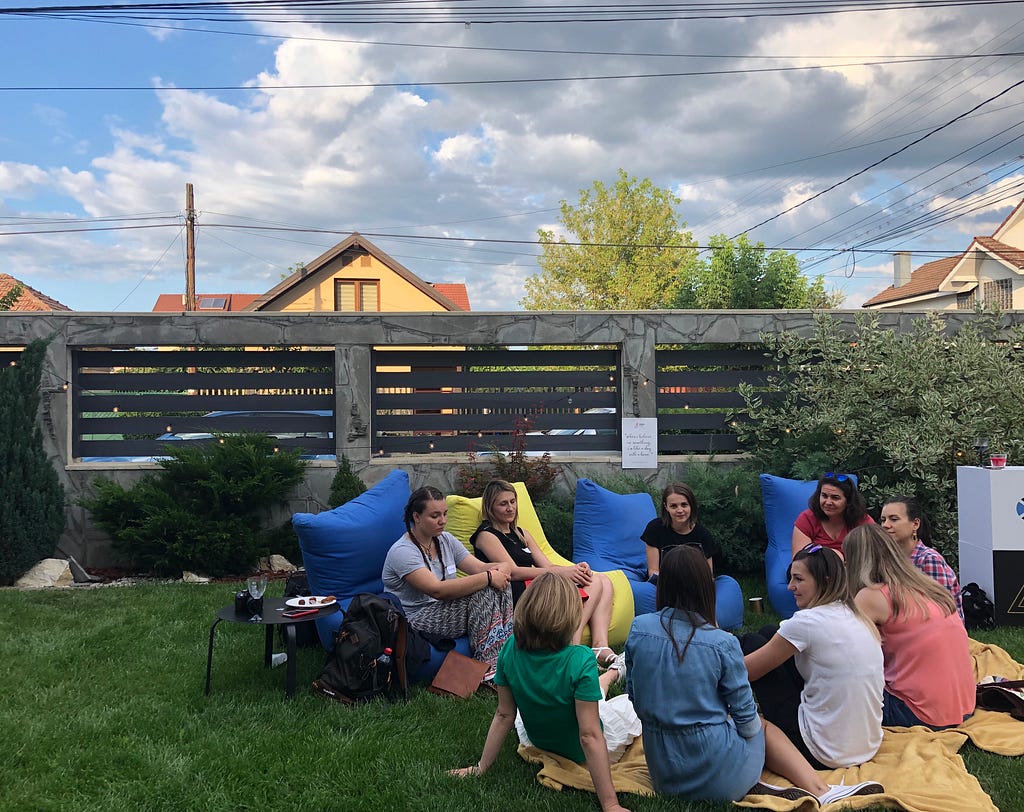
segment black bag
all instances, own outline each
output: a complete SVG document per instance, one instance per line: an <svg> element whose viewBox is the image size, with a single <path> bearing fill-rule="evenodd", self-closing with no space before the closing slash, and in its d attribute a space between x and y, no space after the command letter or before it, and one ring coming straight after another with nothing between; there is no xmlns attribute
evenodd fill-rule
<svg viewBox="0 0 1024 812"><path fill-rule="evenodd" d="M994 613L994 605L980 586L976 583L972 582L961 588L961 596L965 625L968 630L982 629L983 630L995 628Z"/></svg>
<svg viewBox="0 0 1024 812"><path fill-rule="evenodd" d="M986 677L992 681L978 683L976 689L976 706L981 709L1004 712L1009 713L1015 720L1024 721L1024 680L1000 680L1000 678Z"/></svg>
<svg viewBox="0 0 1024 812"><path fill-rule="evenodd" d="M405 617L395 605L386 599L370 593L361 593L352 600L336 633L334 650L328 657L320 676L313 683L314 692L349 705L381 697L393 701L397 698L409 699L405 661L407 638L407 625ZM385 651L386 647L391 649L389 661Z"/></svg>
<svg viewBox="0 0 1024 812"><path fill-rule="evenodd" d="M290 574L286 582L283 595L285 599L297 597L307 597L311 595L305 571L301 569ZM296 646L301 647L310 647L319 646L321 643L315 622L295 623ZM279 642L282 646L286 646L285 628L282 624L278 629Z"/></svg>

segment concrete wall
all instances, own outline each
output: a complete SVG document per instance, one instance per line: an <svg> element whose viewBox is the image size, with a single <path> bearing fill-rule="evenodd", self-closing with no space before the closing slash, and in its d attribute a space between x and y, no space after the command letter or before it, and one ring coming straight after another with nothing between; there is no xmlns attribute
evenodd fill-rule
<svg viewBox="0 0 1024 812"><path fill-rule="evenodd" d="M643 311L639 312L562 312L345 314L327 313L192 313L178 314L0 313L0 346L22 346L34 339L53 335L43 375L41 417L47 451L60 474L68 496L67 525L60 547L88 566L104 566L112 562L108 539L91 525L87 512L74 503L99 473L128 485L153 465L128 464L123 467L68 462L70 397L63 384L70 379L69 347L154 346L335 346L336 355L335 392L338 447L368 485L377 482L394 466L409 471L414 487L428 482L451 491L460 455L420 455L373 460L370 402L370 353L373 346L416 346L613 344L621 348L624 374L620 390L620 414L656 417L655 388L636 386L636 380L655 379L655 346L664 344L757 343L762 334L786 330L809 333L814 315L808 311ZM324 505L335 468L332 462L312 462L303 486L298 489L289 509L315 512ZM620 471L618 456L574 459L563 464L562 488L574 488L577 477ZM685 475L686 458L664 457L657 471L639 471L647 481L659 484ZM908 329L921 312L877 312L884 329ZM952 333L974 317L972 313L956 311L942 313ZM836 311L832 315L851 326L858 312ZM1024 323L1024 311L1006 315L1007 322Z"/></svg>

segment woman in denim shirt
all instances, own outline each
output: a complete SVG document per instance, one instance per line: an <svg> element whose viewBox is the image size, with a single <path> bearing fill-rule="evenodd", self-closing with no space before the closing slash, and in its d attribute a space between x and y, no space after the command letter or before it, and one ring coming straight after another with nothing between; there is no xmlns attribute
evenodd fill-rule
<svg viewBox="0 0 1024 812"><path fill-rule="evenodd" d="M781 796L793 800L812 795L818 797L834 794L780 730L759 718L737 638L703 620L715 616L715 588L705 559L698 549L682 546L669 551L662 560L657 592L658 612L635 617L626 645L627 690L643 726L643 743L652 783L657 792L680 796L687 800L738 800L749 793ZM758 780L766 763L769 769L791 781L795 787L774 787Z"/></svg>

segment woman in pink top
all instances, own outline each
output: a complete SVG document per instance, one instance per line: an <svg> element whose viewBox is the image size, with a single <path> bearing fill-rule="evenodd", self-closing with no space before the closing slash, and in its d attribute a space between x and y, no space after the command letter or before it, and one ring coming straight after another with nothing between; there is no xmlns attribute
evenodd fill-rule
<svg viewBox="0 0 1024 812"><path fill-rule="evenodd" d="M975 710L975 677L965 628L957 613L954 599L946 589L917 569L892 537L876 525L868 525L851 530L844 543L850 587L860 610L876 623L881 634L884 663L883 725L896 726L924 725L936 729L958 726Z"/></svg>
<svg viewBox="0 0 1024 812"><path fill-rule="evenodd" d="M793 556L810 544L815 544L830 548L843 556L842 545L847 533L855 527L874 522L867 513L864 500L852 477L846 474L827 472L819 480L815 492L808 502L808 509L803 511L795 522L792 539L792 552Z"/></svg>

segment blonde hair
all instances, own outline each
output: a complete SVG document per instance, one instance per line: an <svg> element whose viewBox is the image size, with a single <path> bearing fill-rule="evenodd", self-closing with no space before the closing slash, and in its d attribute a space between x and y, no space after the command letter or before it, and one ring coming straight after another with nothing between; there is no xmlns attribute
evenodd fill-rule
<svg viewBox="0 0 1024 812"><path fill-rule="evenodd" d="M493 504L503 493L510 493L517 498L517 511L516 516L511 523L511 528L515 536L514 531L518 517L518 495L513 485L504 480L499 479L495 479L488 482L483 491L481 505L483 517L492 523L496 522L496 517L493 510Z"/></svg>
<svg viewBox="0 0 1024 812"><path fill-rule="evenodd" d="M916 610L925 618L928 614L928 603L936 603L947 616L956 612L956 604L950 592L936 581L923 573L912 564L909 557L891 536L875 524L860 526L850 531L843 543L851 594L857 594L861 588L882 585L888 587L893 618Z"/></svg>
<svg viewBox="0 0 1024 812"><path fill-rule="evenodd" d="M582 620L582 603L577 587L567 578L549 570L534 578L516 604L513 617L513 631L518 648L530 651L541 650L559 651L570 644Z"/></svg>

